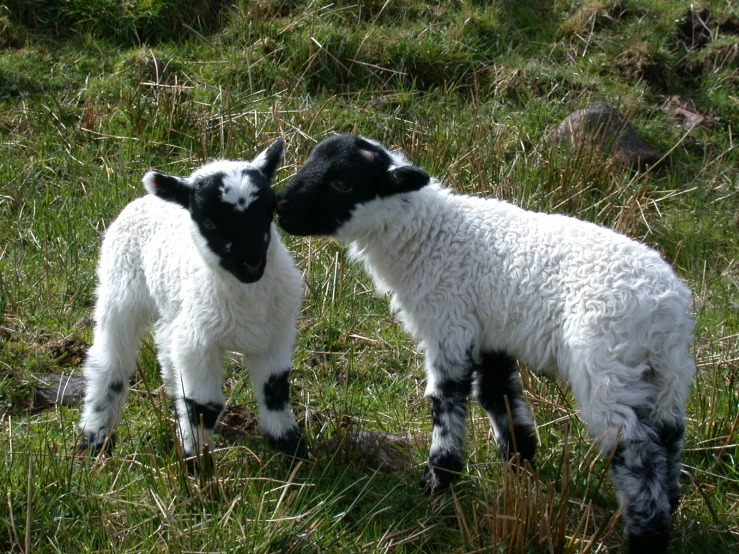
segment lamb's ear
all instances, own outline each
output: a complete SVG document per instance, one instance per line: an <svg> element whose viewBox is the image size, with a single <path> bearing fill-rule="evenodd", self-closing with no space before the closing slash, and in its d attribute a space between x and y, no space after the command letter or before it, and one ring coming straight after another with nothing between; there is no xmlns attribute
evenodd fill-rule
<svg viewBox="0 0 739 554"><path fill-rule="evenodd" d="M389 181L389 186L385 192L387 195L407 192L417 191L430 183L430 177L423 169L413 166L401 166L393 168L388 171Z"/></svg>
<svg viewBox="0 0 739 554"><path fill-rule="evenodd" d="M178 177L162 174L152 171L148 171L144 176L142 181L147 191L152 194L162 199L176 203L187 209L189 206L191 188L185 179Z"/></svg>
<svg viewBox="0 0 739 554"><path fill-rule="evenodd" d="M252 161L252 165L261 171L268 179L272 178L282 158L285 147L283 138L279 138L262 152Z"/></svg>

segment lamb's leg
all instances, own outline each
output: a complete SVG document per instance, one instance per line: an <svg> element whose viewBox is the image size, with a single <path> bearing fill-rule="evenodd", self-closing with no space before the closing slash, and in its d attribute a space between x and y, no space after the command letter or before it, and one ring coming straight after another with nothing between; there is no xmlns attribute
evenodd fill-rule
<svg viewBox="0 0 739 554"><path fill-rule="evenodd" d="M292 350L285 347L284 352L248 356L247 360L252 373L255 393L258 404L260 428L272 447L290 456L307 457L307 451L290 404L290 374L292 366Z"/></svg>
<svg viewBox="0 0 739 554"><path fill-rule="evenodd" d="M472 382L469 358L466 354L455 360L448 355L437 355L427 349L426 368L428 382L426 396L431 398L433 426L432 439L427 466L421 478L421 486L427 492L434 493L446 488L457 478L463 467L463 458L462 447L465 431L467 407L466 402L471 390Z"/></svg>
<svg viewBox="0 0 739 554"><path fill-rule="evenodd" d="M178 376L179 374L175 369L175 365L172 356L173 339L172 332L172 326L160 320L156 324L154 328L154 338L161 375L166 389L171 398L175 398L181 395L182 385Z"/></svg>
<svg viewBox="0 0 739 554"><path fill-rule="evenodd" d="M146 309L146 302L137 300L131 292L116 296L104 290L98 302L93 343L89 349L82 370L86 382L84 402L79 427L84 435L78 449L96 454L102 449L109 431L111 435L108 445L112 446L113 434L118 424L121 410L127 398L129 382L136 368L138 344L146 330L150 315ZM128 305L123 306L114 304L118 298L128 298L134 300Z"/></svg>
<svg viewBox="0 0 739 554"><path fill-rule="evenodd" d="M616 447L610 469L611 477L620 497L624 510L624 520L630 554L644 553L653 554L665 553L669 542L671 519L671 505L673 489L668 452L662 444L658 431L654 427L640 422L632 436L623 436Z"/></svg>
<svg viewBox="0 0 739 554"><path fill-rule="evenodd" d="M680 489L679 480L682 467L681 456L685 426L681 415L675 423L662 423L658 428L660 437L660 441L666 452L667 456L667 462L668 496L670 504L670 512L675 513L679 503Z"/></svg>
<svg viewBox="0 0 739 554"><path fill-rule="evenodd" d="M630 553L662 554L667 552L671 523L671 506L677 503L677 479L679 471L679 451L683 416L675 411L665 420L665 410L655 405L653 398L658 397L657 390L649 394L650 372L645 373L646 381L639 384L641 388L636 387L633 382L620 385L616 379L622 374L628 375L629 366L624 366L620 360L609 357L596 361L592 358L574 357L570 370L572 390L580 406L582 419L586 422L605 457L611 457L610 474L622 508L625 531ZM594 379L592 369L597 362L604 369L601 374L608 375L611 379ZM579 359L588 360L588 366L578 367L575 362ZM640 400L639 404L632 403L635 398Z"/></svg>
<svg viewBox="0 0 739 554"><path fill-rule="evenodd" d="M222 352L204 347L197 348L195 341L189 340L178 341L172 351L172 358L174 362L173 381L171 390L178 415L178 432L185 454L188 458L201 454L203 445L213 446L214 428L224 408L225 400L222 390Z"/></svg>
<svg viewBox="0 0 739 554"><path fill-rule="evenodd" d="M518 453L523 461L533 462L537 445L534 420L528 407L522 396L520 380L516 360L503 352L482 353L479 363L474 364L475 379L474 384L474 395L486 411L491 422L499 450L504 458L512 461Z"/></svg>

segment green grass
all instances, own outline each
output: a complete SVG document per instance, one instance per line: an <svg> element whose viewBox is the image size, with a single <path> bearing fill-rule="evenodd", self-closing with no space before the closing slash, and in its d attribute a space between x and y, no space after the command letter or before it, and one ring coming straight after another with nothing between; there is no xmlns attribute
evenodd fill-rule
<svg viewBox="0 0 739 554"><path fill-rule="evenodd" d="M65 0L8 1L0 13L0 471L0 550L12 552L623 552L615 494L605 475L608 461L596 454L565 384L524 370L528 398L536 414L541 441L538 479L516 474L497 457L484 411L472 403L464 480L452 492L430 499L419 494L418 482L430 436L429 407L423 399L422 357L359 268L350 265L338 244L325 239L283 237L305 275L306 293L294 363L294 406L318 459L293 466L270 451L254 430L255 404L248 375L236 358L225 361L227 403L242 406L247 434L237 440L217 439L215 476L209 481L187 476L172 444L172 415L159 387L154 347L146 340L113 455L98 460L74 457L78 407L37 410L32 403L37 374L79 371L79 361L58 351L63 339L89 344L92 330L81 321L93 312L96 258L103 231L126 203L144 193L139 178L150 167L185 175L209 157L251 157L278 135L289 145L276 187L288 180L316 142L335 132L360 133L406 151L411 159L459 191L502 198L530 209L570 214L614 228L659 249L694 291L697 327L694 351L699 369L688 408L683 500L674 522L674 552L733 552L739 542L739 240L739 155L735 146L739 120L739 12L734 3L707 1L706 43L695 47L678 30L693 2L620 0L323 2L269 0L207 3L196 0ZM599 99L615 104L654 147L669 154L660 165L639 173L586 152L552 151L547 138L567 114ZM395 470L378 469L355 451L326 446L326 440L357 431L408 432L413 440ZM712 126L688 131L664 105L676 94L691 100ZM149 67L153 55L170 63L159 83Z"/></svg>

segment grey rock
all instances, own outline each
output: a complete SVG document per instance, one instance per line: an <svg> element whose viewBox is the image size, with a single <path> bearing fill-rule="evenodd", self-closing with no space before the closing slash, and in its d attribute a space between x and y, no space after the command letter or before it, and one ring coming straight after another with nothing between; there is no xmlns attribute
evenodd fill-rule
<svg viewBox="0 0 739 554"><path fill-rule="evenodd" d="M171 75L169 68L169 62L157 57L152 57L147 60L147 68L150 81L159 84L169 83Z"/></svg>
<svg viewBox="0 0 739 554"><path fill-rule="evenodd" d="M39 384L35 394L35 402L37 406L44 406L54 404L59 404L67 406L73 406L79 404L82 400L84 393L84 379L81 377L74 377L70 375L45 374L37 376Z"/></svg>
<svg viewBox="0 0 739 554"><path fill-rule="evenodd" d="M555 142L565 144L583 152L591 149L599 151L605 155L615 157L619 162L630 165L640 165L653 162L660 158L660 153L640 137L629 123L611 106L604 102L596 102L583 109L576 111L562 121L554 135Z"/></svg>
<svg viewBox="0 0 739 554"><path fill-rule="evenodd" d="M94 327L94 321L91 317L87 316L82 316L74 325L74 329L86 329Z"/></svg>
<svg viewBox="0 0 739 554"><path fill-rule="evenodd" d="M328 439L317 446L318 459L329 457L338 456L346 460L352 460L369 470L379 470L385 472L394 472L413 464L411 450L419 441L409 434L366 431L350 432Z"/></svg>

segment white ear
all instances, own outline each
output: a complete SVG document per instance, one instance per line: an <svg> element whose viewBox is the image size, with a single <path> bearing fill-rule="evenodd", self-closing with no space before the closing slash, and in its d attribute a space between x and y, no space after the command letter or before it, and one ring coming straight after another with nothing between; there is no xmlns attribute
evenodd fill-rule
<svg viewBox="0 0 739 554"><path fill-rule="evenodd" d="M189 206L189 197L191 190L187 180L179 177L162 174L154 171L147 171L142 179L143 184L148 192L162 199L174 202L186 208Z"/></svg>
<svg viewBox="0 0 739 554"><path fill-rule="evenodd" d="M375 158L374 154L368 150L360 149L359 154L368 161L373 162Z"/></svg>
<svg viewBox="0 0 739 554"><path fill-rule="evenodd" d="M142 179L145 189L151 194L157 194L156 177L157 173L153 171L149 171L145 173Z"/></svg>
<svg viewBox="0 0 739 554"><path fill-rule="evenodd" d="M282 158L285 147L283 138L279 138L267 148L255 157L251 164L264 173L267 178L271 179L277 168Z"/></svg>

